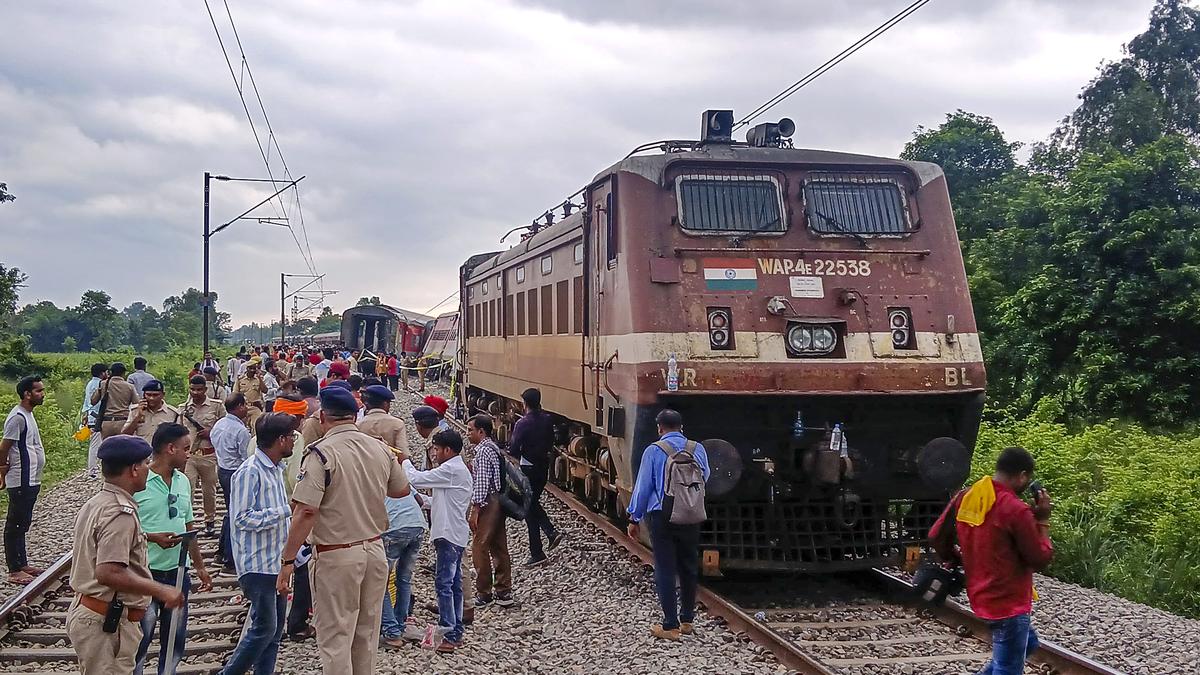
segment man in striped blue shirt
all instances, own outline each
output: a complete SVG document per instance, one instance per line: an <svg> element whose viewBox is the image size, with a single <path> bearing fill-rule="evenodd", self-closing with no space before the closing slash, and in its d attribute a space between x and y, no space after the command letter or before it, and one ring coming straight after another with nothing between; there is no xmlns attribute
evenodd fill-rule
<svg viewBox="0 0 1200 675"><path fill-rule="evenodd" d="M287 538L291 515L284 479L284 459L294 454L293 417L282 413L269 413L261 416L255 424L257 449L233 474L228 509L231 521L231 548L239 575L238 583L250 604L250 624L221 673L225 675L239 675L253 668L255 673L274 673L280 638L284 629L287 597L276 590L276 579L282 567L281 555Z"/></svg>

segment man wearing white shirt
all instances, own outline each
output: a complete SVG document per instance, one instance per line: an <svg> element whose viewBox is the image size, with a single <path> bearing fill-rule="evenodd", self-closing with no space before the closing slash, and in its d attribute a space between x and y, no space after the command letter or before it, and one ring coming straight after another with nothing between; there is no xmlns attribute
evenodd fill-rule
<svg viewBox="0 0 1200 675"><path fill-rule="evenodd" d="M239 393L228 397L225 402L226 415L218 420L211 430L209 438L215 450L218 472L218 481L227 504L229 504L232 476L247 456L247 449L250 439L250 434L244 421L248 414L248 408L245 396ZM223 561L225 571L234 572L233 556L230 547L230 518L228 510L223 519L217 553L218 559Z"/></svg>
<svg viewBox="0 0 1200 675"><path fill-rule="evenodd" d="M94 479L98 476L99 462L97 454L102 437L100 432L93 430L97 422L97 415L100 414L99 403L91 403L92 396L99 388L108 375L108 365L103 363L96 363L91 368L91 378L85 387L81 412L81 423L94 431L89 437L87 469L89 479Z"/></svg>
<svg viewBox="0 0 1200 675"><path fill-rule="evenodd" d="M437 647L437 652L450 653L462 645L464 630L461 560L471 534L466 516L471 500L472 476L461 457L463 438L454 430L443 430L432 435L433 453L437 466L429 471L418 471L409 459L404 458L403 467L413 488L427 488L433 491L430 535L436 549L436 566L435 587L438 599L439 626L444 632L441 643Z"/></svg>

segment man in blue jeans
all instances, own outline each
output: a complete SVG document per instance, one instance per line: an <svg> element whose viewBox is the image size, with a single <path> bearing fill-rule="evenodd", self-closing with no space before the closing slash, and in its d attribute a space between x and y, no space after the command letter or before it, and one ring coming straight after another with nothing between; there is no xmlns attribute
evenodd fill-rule
<svg viewBox="0 0 1200 675"><path fill-rule="evenodd" d="M460 456L463 446L463 438L454 430L443 430L432 435L432 454L437 466L429 471L417 471L409 459L403 459L403 466L412 487L419 489L428 488L433 490L431 535L436 549L436 567L435 586L438 600L439 626L443 633L441 641L436 648L439 653L452 653L463 644L464 626L463 622L462 555L471 535L466 517L471 500L472 475Z"/></svg>
<svg viewBox="0 0 1200 675"><path fill-rule="evenodd" d="M231 493L231 478L245 459L246 449L249 444L251 435L244 422L249 415L245 395L238 393L227 398L223 403L227 414L216 421L210 432L209 439L214 448L218 471L218 482L228 505ZM217 557L223 564L224 572L237 573L230 547L230 513L228 509L222 521Z"/></svg>
<svg viewBox="0 0 1200 675"><path fill-rule="evenodd" d="M1053 547L1048 535L1052 504L1045 490L1037 490L1032 508L1019 497L1033 482L1034 460L1024 448L1010 447L1000 452L993 475L984 477L954 497L930 532L930 543L945 561L961 561L966 575L967 591L974 613L989 622L992 632L993 658L977 675L1022 675L1026 658L1040 646L1030 618L1034 596L1033 573L1048 566L1053 556Z"/></svg>
<svg viewBox="0 0 1200 675"><path fill-rule="evenodd" d="M667 452L657 443L666 443L677 452L686 448L690 441L682 434L682 416L676 410L664 409L655 416L659 441L644 448L628 510L628 535L636 540L640 538L640 523L644 518L649 526L649 535L654 561L655 585L664 617L662 624L653 626L650 632L655 638L678 641L681 634L692 634L698 576L700 524L684 525L671 523L662 511L666 484ZM695 443L692 451L706 482L711 474L705 449L701 444Z"/></svg>
<svg viewBox="0 0 1200 675"><path fill-rule="evenodd" d="M401 498L386 498L390 529L382 535L389 568L389 579L394 575L394 585L387 586L383 598L383 609L381 621L381 632L384 643L391 647L400 647L403 639L420 640L423 634L416 625L408 626L408 620L412 613L412 573L427 529L427 525L415 492Z"/></svg>
<svg viewBox="0 0 1200 675"><path fill-rule="evenodd" d="M291 520L291 512L284 482L284 459L294 454L293 417L283 413L266 413L256 421L256 451L235 472L232 478L228 511L231 515L231 549L239 575L238 583L250 603L249 626L222 671L222 675L240 675L253 668L257 675L274 673L280 638L284 630L287 595L277 590L277 578L283 566L295 563L281 559Z"/></svg>
<svg viewBox="0 0 1200 675"><path fill-rule="evenodd" d="M154 637L158 634L159 642L157 673L175 673L184 655L188 623L187 600L190 593L190 580L186 565L181 565L181 534L195 529L190 483L183 471L187 461L191 442L188 430L180 424L164 423L152 435L153 452L145 488L133 495L138 507L138 518L146 534L148 567L154 580L168 586L176 586L179 574L183 575L181 590L185 602L179 610L166 610L160 600L152 600L141 622L143 636L136 654L134 674L141 675ZM210 591L212 583L197 543L193 538L188 545L188 552L199 579L198 592ZM167 663L170 626L174 611L181 613L176 625L171 663Z"/></svg>

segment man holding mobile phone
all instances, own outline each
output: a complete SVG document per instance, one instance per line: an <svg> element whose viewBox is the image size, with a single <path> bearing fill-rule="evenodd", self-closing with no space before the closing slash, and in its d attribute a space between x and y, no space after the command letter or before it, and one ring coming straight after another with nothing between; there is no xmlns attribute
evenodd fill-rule
<svg viewBox="0 0 1200 675"><path fill-rule="evenodd" d="M153 579L162 584L179 588L184 596L179 618L175 623L174 648L169 650L169 635L173 610L166 608L157 600L152 601L141 621L143 636L138 648L134 673L141 675L152 642L157 632L159 639L158 674L174 673L183 657L187 633L187 599L190 593L190 581L186 564L181 565L181 534L195 530L190 483L182 470L187 464L191 441L187 428L180 424L167 422L160 425L154 433L152 442L153 452L146 487L134 495L142 525L146 532L148 564ZM187 537L186 546L199 580L197 590L203 592L211 589L212 581L194 537ZM167 662L168 651L172 662Z"/></svg>
<svg viewBox="0 0 1200 675"><path fill-rule="evenodd" d="M930 543L945 561L961 561L966 575L967 592L974 612L989 623L992 633L992 658L979 675L1021 675L1027 657L1037 649L1039 642L1030 617L1034 598L1033 573L1046 568L1053 556L1053 547L1049 537L1049 522L1052 506L1048 493L1032 479L1035 467L1033 457L1024 448L1010 447L1000 452L993 475L984 477L954 498L930 531ZM1020 495L1031 488L1036 502L1032 507L1021 500Z"/></svg>

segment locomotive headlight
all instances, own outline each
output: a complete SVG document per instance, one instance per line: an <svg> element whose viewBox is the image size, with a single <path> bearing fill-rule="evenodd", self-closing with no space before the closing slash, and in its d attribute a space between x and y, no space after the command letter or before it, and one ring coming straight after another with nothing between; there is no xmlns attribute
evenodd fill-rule
<svg viewBox="0 0 1200 675"><path fill-rule="evenodd" d="M707 307L708 330L710 339L710 348L714 350L729 350L734 348L733 340L731 308L726 307Z"/></svg>
<svg viewBox="0 0 1200 675"><path fill-rule="evenodd" d="M819 326L812 329L812 348L814 351L824 353L832 350L836 341L836 334L833 329L827 326Z"/></svg>
<svg viewBox="0 0 1200 675"><path fill-rule="evenodd" d="M795 324L788 330L787 337L788 343L793 351L801 353L811 351L813 346L813 336L812 329L808 326L801 324Z"/></svg>

